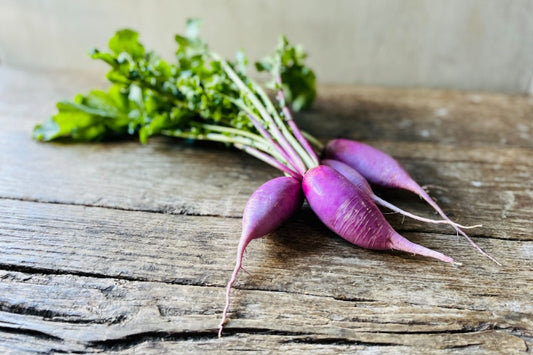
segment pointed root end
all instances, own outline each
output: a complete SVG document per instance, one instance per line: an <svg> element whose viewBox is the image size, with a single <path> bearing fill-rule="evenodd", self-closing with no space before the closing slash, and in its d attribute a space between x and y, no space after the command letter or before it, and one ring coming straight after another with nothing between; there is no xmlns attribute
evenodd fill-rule
<svg viewBox="0 0 533 355"><path fill-rule="evenodd" d="M464 237L478 252L487 258L495 263L499 266L503 265L497 260L482 249L465 233L462 230L458 228L455 230Z"/></svg>
<svg viewBox="0 0 533 355"><path fill-rule="evenodd" d="M491 256L487 254L487 256L488 258L499 266L503 266L502 263L501 264L498 260Z"/></svg>
<svg viewBox="0 0 533 355"><path fill-rule="evenodd" d="M448 256L441 253L425 247L415 243L411 242L396 232L391 238L391 243L390 247L393 249L415 254L429 257L448 263L453 264L455 263L454 259Z"/></svg>
<svg viewBox="0 0 533 355"><path fill-rule="evenodd" d="M218 333L218 338L221 338L222 334L222 332L227 321L227 313L229 306L229 304L227 304L225 309L224 310L222 318L219 324Z"/></svg>
<svg viewBox="0 0 533 355"><path fill-rule="evenodd" d="M453 265L463 265L460 263L456 262L453 258L441 253L437 252L436 253L440 254L440 257L432 256L433 257L438 259L447 263L449 263Z"/></svg>
<svg viewBox="0 0 533 355"><path fill-rule="evenodd" d="M237 257L237 261L231 278L228 283L226 287L226 302L221 321L219 325L218 337L220 338L225 324L227 320L227 315L229 310L230 304L230 296L231 290L235 282L238 273L241 268L242 260L242 255L247 243L242 245L244 247L239 246Z"/></svg>

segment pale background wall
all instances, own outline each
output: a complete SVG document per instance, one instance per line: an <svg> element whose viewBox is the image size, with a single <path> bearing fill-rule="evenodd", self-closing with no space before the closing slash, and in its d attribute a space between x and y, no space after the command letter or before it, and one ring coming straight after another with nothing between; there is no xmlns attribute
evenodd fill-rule
<svg viewBox="0 0 533 355"><path fill-rule="evenodd" d="M185 19L189 17L203 18L202 34L213 47L223 54L230 55L239 47L244 48L250 58L255 59L271 51L279 34L285 33L292 41L302 43L310 54L310 63L316 71L320 82L360 84L451 88L525 93L533 90L533 0L360 0L174 0L0 0L0 64L31 69L85 69L104 71L103 66L88 59L87 50L94 46L103 47L117 28L132 27L140 32L144 43L170 57L174 49L173 34L183 31Z"/></svg>

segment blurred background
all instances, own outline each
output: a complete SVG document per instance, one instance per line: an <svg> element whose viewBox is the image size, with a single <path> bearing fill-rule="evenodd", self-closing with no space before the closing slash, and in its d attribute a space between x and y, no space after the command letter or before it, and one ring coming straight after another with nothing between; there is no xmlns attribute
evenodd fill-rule
<svg viewBox="0 0 533 355"><path fill-rule="evenodd" d="M133 28L141 33L141 41L167 58L171 57L176 46L173 39L174 33L183 33L186 19L192 17L202 18L202 35L214 49L229 57L239 48L243 48L251 60L256 60L272 51L280 34L286 34L292 42L301 43L309 54L309 64L316 71L319 82L345 84L443 88L533 94L533 0L452 0L444 1L422 0L199 0L0 0L0 65L33 70L87 70L104 73L105 65L90 60L86 52L93 47L103 48L115 30L126 27Z"/></svg>

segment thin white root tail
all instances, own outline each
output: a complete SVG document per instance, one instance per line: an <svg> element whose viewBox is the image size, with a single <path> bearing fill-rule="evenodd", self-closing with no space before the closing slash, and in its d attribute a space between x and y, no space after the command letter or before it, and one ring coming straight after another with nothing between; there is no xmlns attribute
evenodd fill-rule
<svg viewBox="0 0 533 355"><path fill-rule="evenodd" d="M446 215L429 195L422 189L411 189L411 191L417 194L435 209L439 214L443 218L448 221L452 222L452 226L456 232L460 234L480 253L495 263L500 266L503 265L497 260L488 254L477 245L466 233L462 231L458 225L454 224Z"/></svg>
<svg viewBox="0 0 533 355"><path fill-rule="evenodd" d="M483 225L478 225L466 226L456 223L447 218L440 220L431 219L419 216L412 213L406 211L386 201L375 195L374 194L373 199L376 203L393 211L401 214L410 218L427 223L436 224L447 224L456 227L466 229L471 229L480 227Z"/></svg>
<svg viewBox="0 0 533 355"><path fill-rule="evenodd" d="M218 336L219 338L222 336L222 332L225 324L227 320L227 314L229 310L230 304L230 297L231 289L236 280L237 274L241 268L242 262L243 252L239 249L237 256L236 264L230 280L229 281L226 288L226 302L221 321L219 324Z"/></svg>

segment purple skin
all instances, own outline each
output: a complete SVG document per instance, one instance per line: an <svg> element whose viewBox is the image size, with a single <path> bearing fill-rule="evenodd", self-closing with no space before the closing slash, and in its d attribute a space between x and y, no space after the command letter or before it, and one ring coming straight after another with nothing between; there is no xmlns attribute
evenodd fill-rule
<svg viewBox="0 0 533 355"><path fill-rule="evenodd" d="M349 180L356 186L372 197L374 194L372 190L370 185L365 178L354 169L348 165L340 161L329 159L321 160L321 164L328 166L332 168L340 173Z"/></svg>
<svg viewBox="0 0 533 355"><path fill-rule="evenodd" d="M306 199L313 210L325 225L340 236L351 243L364 248L375 250L398 250L430 257L449 263L454 263L453 259L445 255L409 241L396 232L387 221L367 193L356 186L338 172L330 167L321 165L306 172L302 182L302 186Z"/></svg>
<svg viewBox="0 0 533 355"><path fill-rule="evenodd" d="M446 220L435 220L422 217L413 214L403 210L396 206L382 199L373 193L371 187L364 177L351 167L344 163L336 160L325 159L321 161L321 163L334 169L340 173L349 180L356 186L369 195L372 200L378 205L385 207L393 211L416 220L428 223L437 224L449 224L464 228L468 228L479 227L477 226L465 226Z"/></svg>
<svg viewBox="0 0 533 355"><path fill-rule="evenodd" d="M325 150L325 158L340 161L348 165L354 169L365 178L368 182L385 187L402 189L410 191L418 195L430 205L444 219L450 222L455 231L460 234L477 250L482 254L499 265L501 265L498 261L484 251L467 235L458 227L459 225L450 220L433 199L424 190L420 185L416 183L394 158L379 150L363 143L345 139L336 139L329 142Z"/></svg>
<svg viewBox="0 0 533 355"><path fill-rule="evenodd" d="M343 162L358 171L369 183L386 187L405 189L420 195L420 192L426 193L392 157L381 151L368 145L355 141L344 139L336 139L330 141L325 150L325 158Z"/></svg>
<svg viewBox="0 0 533 355"><path fill-rule="evenodd" d="M272 179L260 186L251 196L248 201L244 210L242 224L242 232L237 251L236 264L230 280L227 285L226 292L226 305L224 309L222 319L219 325L219 330L218 334L220 338L227 317L227 313L230 305L230 292L238 273L241 268L244 251L251 240L259 238L275 230L279 227L295 213L301 206L303 202L303 198L300 181L292 177L285 176Z"/></svg>
<svg viewBox="0 0 533 355"><path fill-rule="evenodd" d="M340 161L348 165L354 169L365 178L368 182L385 187L404 189L412 192L418 195L434 208L444 219L450 220L440 208L423 189L420 185L418 185L400 165L395 159L383 152L366 144L346 139L336 139L329 142L325 150L325 158Z"/></svg>

